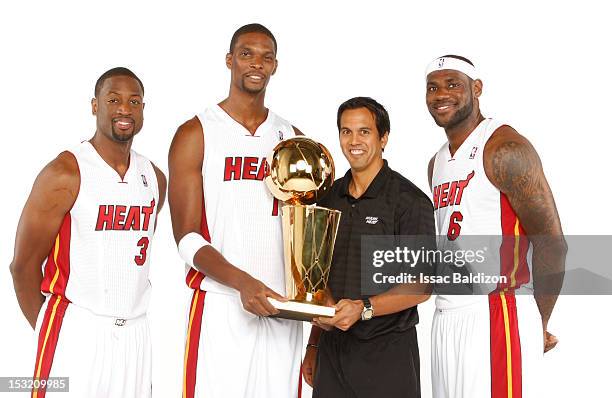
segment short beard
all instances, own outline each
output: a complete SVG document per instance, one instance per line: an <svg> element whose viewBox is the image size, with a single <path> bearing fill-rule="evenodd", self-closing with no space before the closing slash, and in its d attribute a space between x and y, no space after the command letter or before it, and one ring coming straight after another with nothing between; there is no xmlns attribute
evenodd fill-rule
<svg viewBox="0 0 612 398"><path fill-rule="evenodd" d="M471 95L469 102L463 107L458 110L448 122L445 126L440 126L446 129L451 129L457 126L467 119L471 114L473 110L474 104Z"/></svg>
<svg viewBox="0 0 612 398"><path fill-rule="evenodd" d="M246 83L246 77L243 77L241 86L242 90L249 94L254 95L259 94L265 91L267 85L265 85L261 88L257 89L249 88Z"/></svg>
<svg viewBox="0 0 612 398"><path fill-rule="evenodd" d="M113 139L117 142L129 142L134 137L135 133L133 132L130 134L125 135L119 134L116 132L114 126L112 126L111 131Z"/></svg>
<svg viewBox="0 0 612 398"><path fill-rule="evenodd" d="M438 120L434 116L434 119L437 125L445 129L451 129L459 125L471 115L474 106L474 102L471 89L470 87L469 97L469 101L466 105L459 109L457 111L449 121L444 125Z"/></svg>

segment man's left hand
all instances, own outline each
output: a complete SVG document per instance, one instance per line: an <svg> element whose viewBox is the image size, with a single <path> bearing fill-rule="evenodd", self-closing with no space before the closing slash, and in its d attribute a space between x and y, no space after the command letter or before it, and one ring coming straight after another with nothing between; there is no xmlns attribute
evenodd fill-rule
<svg viewBox="0 0 612 398"><path fill-rule="evenodd" d="M363 302L359 300L341 299L335 306L336 312L333 318L324 317L316 318L316 323L320 325L335 327L341 330L346 331L351 328L354 323L361 319L361 314L364 307Z"/></svg>

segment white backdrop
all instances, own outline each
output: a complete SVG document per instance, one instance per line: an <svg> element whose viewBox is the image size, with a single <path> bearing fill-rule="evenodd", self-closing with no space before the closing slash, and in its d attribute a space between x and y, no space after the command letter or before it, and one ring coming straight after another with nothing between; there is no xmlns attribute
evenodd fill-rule
<svg viewBox="0 0 612 398"><path fill-rule="evenodd" d="M426 168L428 160L445 140L444 132L434 124L424 105L424 67L435 56L451 53L468 56L482 72L485 90L480 102L484 114L506 121L531 140L539 152L555 196L566 234L609 234L609 216L603 209L612 190L606 177L608 153L612 145L607 104L612 87L608 74L612 59L608 44L612 33L604 6L590 0L570 3L461 1L412 2L378 1L242 2L135 2L110 0L102 2L4 2L0 7L0 128L2 132L2 164L4 187L0 208L2 221L0 261L5 267L0 274L0 318L3 322L0 343L0 376L30 376L33 370L34 336L17 305L8 268L19 215L37 172L61 150L93 135L95 123L89 104L96 78L112 66L127 66L142 78L146 91L145 124L133 147L153 160L163 170L167 170L167 150L176 127L197 112L227 96L229 76L223 60L233 31L244 23L259 22L269 27L277 36L279 67L268 88L267 105L312 137L326 144L336 159L338 176L349 167L339 149L334 117L338 104L355 95L373 96L389 109L392 129L386 157L392 166L427 191ZM609 314L612 297L560 297L549 327L561 339L557 348L546 355L546 369L541 378L549 382L549 397L609 396L609 362L612 352L607 335L612 326ZM149 313L154 345L154 396L171 397L180 395L185 319L187 308L183 269L171 236L168 207L162 211L153 248L151 279L154 289ZM421 348L423 397L430 397L429 338L433 300L420 306L421 322L418 328Z"/></svg>

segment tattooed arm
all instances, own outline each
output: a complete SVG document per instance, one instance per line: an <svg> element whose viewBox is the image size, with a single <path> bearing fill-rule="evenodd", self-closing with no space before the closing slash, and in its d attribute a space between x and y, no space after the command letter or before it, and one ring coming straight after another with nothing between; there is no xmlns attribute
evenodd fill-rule
<svg viewBox="0 0 612 398"><path fill-rule="evenodd" d="M557 343L547 336L547 325L563 283L567 245L564 238L559 217L551 190L545 177L539 156L529 141L512 128L504 125L498 128L486 144L484 155L484 167L488 178L508 199L533 245L533 274L534 294L542 319L545 341L545 352Z"/></svg>

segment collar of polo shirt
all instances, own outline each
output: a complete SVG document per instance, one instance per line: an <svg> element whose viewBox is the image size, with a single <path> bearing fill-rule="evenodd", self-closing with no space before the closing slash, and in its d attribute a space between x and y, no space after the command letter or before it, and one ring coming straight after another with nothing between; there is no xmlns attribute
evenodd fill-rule
<svg viewBox="0 0 612 398"><path fill-rule="evenodd" d="M361 195L359 199L366 198L374 198L378 196L382 188L387 180L389 176L390 170L387 160L383 160L384 163L383 166L366 190L363 195ZM339 187L338 194L340 197L345 196L351 196L349 192L349 184L352 179L351 169L349 169L346 173L341 186Z"/></svg>

